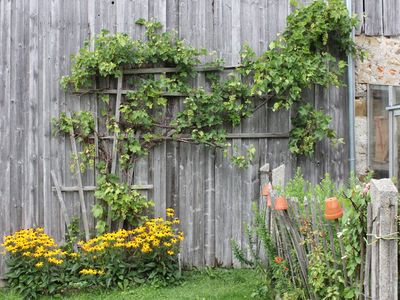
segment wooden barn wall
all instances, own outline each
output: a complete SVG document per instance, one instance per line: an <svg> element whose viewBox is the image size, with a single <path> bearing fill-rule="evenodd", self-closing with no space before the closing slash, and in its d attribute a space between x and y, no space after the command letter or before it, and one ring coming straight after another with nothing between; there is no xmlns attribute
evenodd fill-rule
<svg viewBox="0 0 400 300"><path fill-rule="evenodd" d="M69 169L70 153L69 139L54 137L51 132L51 118L58 116L60 112L97 108L94 96L79 97L65 93L60 89L59 78L70 71L71 55L77 52L87 38L92 37L104 27L113 32L126 32L137 39L143 37L143 29L133 24L137 18L154 18L160 20L168 30L175 29L188 43L216 51L229 66L238 64L240 47L246 42L259 54L266 50L268 45L285 26L285 18L291 10L289 1L272 0L69 0L0 0L0 234L0 238L22 228L41 226L58 241L62 241L65 231L64 221L49 172L53 169L63 186L76 186L76 181ZM251 205L260 201L260 166L268 162L273 169L284 162L288 167L288 177L299 165L310 180L316 182L328 171L336 181L343 180L348 175L347 145L332 146L327 142L318 144L315 157L295 159L288 155L288 138L232 139L231 144L243 150L252 144L256 146L257 153L252 165L243 171L230 164L219 151L199 146L175 143L162 144L136 166L134 179L136 184L153 184L155 188L147 193L156 203L156 215L163 215L166 207L174 207L181 219L186 238L182 246L182 257L185 264L198 266L220 264L227 266L237 263L232 256L230 242L232 238L244 245L246 241L243 232L244 224L251 222ZM304 92L307 99L333 116L333 125L339 136L347 140L347 95L345 87L325 89L317 88ZM232 131L236 133L288 133L289 125L289 112L272 113L266 106ZM69 216L80 216L80 207L78 193L63 192ZM83 185L94 185L94 172L87 172L83 179ZM172 115L182 104L182 100L169 103L168 113ZM86 204L89 209L94 202L92 192L85 192ZM203 84L205 78L200 75L196 84ZM4 271L4 259L0 257L0 269ZM89 221L93 229L94 222L91 217Z"/></svg>
<svg viewBox="0 0 400 300"><path fill-rule="evenodd" d="M352 0L352 4L353 12L357 14L360 22L355 34L365 34L371 36L396 36L400 35L400 1L396 0Z"/></svg>

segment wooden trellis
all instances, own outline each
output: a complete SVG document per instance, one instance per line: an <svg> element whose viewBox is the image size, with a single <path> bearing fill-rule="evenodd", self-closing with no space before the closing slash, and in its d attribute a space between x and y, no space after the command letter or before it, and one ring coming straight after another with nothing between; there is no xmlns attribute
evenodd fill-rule
<svg viewBox="0 0 400 300"><path fill-rule="evenodd" d="M93 192L97 189L95 185L83 185L76 139L73 131L71 131L69 136L75 167L75 171L74 175L77 185L73 186L59 185L60 180L56 175L56 171L52 169L53 191L57 193L57 197L61 205L66 225L70 223L70 217L67 213L62 193L69 192L78 192L84 230L86 239L90 238L90 231L88 219L88 214L85 202L85 192ZM92 95L103 94L115 96L115 119L118 123L120 119L120 106L123 101L123 97L134 90L123 88L123 83L126 76L135 75L145 75L152 74L156 79L163 75L180 72L178 68L170 68L162 67L160 68L151 68L122 70L122 76L118 77L116 90L111 88L79 90L77 93L81 95ZM95 134L96 157L98 154L98 138L112 142L112 148L111 173L115 174L117 170L118 153L118 133L115 131L113 135L107 135L99 137ZM289 138L288 133L255 133L231 133L227 134L227 139L248 139L271 138ZM130 185L135 190L148 191L153 190L154 184L143 184L135 185ZM165 92L160 95L170 98L180 98L190 96L187 94L176 92ZM212 71L222 71L214 67L202 66L196 66L195 71L202 73ZM97 115L98 103L96 98L95 127L97 132L99 127ZM111 207L108 207L107 224L111 229ZM183 134L179 136L190 141L190 134ZM223 71L233 70L237 67L225 67ZM166 136L164 143L169 140L173 141L172 137ZM68 110L67 117L72 116ZM261 104L266 105L266 101ZM119 228L123 225L119 223ZM159 184L164 184L160 181Z"/></svg>

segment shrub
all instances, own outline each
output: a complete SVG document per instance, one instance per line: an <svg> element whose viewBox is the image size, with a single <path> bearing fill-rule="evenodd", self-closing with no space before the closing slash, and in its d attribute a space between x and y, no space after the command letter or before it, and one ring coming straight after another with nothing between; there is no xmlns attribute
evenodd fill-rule
<svg viewBox="0 0 400 300"><path fill-rule="evenodd" d="M9 286L14 289L25 298L36 299L39 294L53 294L57 293L63 288L62 275L62 271L67 253L62 251L51 237L44 233L43 227L34 229L27 229L21 230L12 235L5 237L3 245L9 254L7 258L8 271L6 274Z"/></svg>
<svg viewBox="0 0 400 300"><path fill-rule="evenodd" d="M122 288L132 282L141 283L148 281L159 284L167 284L172 283L179 278L177 254L179 249L179 244L183 237L183 233L173 229L173 225L179 224L179 220L173 218L174 213L172 209L167 210L168 219L157 218L149 220L142 225L131 230L120 230L116 232L105 234L85 242L81 242L78 244L81 248L82 254L82 267L81 274L88 278L95 278L94 282L98 285L106 287L115 286Z"/></svg>

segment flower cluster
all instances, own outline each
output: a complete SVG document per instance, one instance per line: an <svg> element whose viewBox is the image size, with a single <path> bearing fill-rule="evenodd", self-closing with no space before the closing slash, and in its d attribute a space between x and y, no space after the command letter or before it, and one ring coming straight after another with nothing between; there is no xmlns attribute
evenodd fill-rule
<svg viewBox="0 0 400 300"><path fill-rule="evenodd" d="M84 252L98 255L105 254L108 249L127 249L136 252L140 252L144 254L151 253L156 250L163 249L167 255L174 255L179 242L184 239L183 232L174 230L173 226L179 224L179 220L174 218L174 211L170 207L167 211L168 219L156 218L149 220L142 225L131 230L122 229L116 232L108 233L102 235L85 242L81 241L78 244Z"/></svg>
<svg viewBox="0 0 400 300"><path fill-rule="evenodd" d="M21 255L24 257L30 257L37 260L35 266L39 268L43 266L44 261L52 264L59 265L64 262L63 258L67 253L58 248L58 246L55 242L54 239L45 234L43 228L31 228L29 229L24 229L4 238L4 243L1 245L6 248L4 249L13 255Z"/></svg>
<svg viewBox="0 0 400 300"><path fill-rule="evenodd" d="M85 275L104 275L104 271L100 270L93 269L87 268L89 269L83 269L78 273Z"/></svg>
<svg viewBox="0 0 400 300"><path fill-rule="evenodd" d="M179 244L183 239L183 233L175 227L180 221L174 217L173 209L167 209L167 219L155 218L147 221L141 226L128 230L122 229L116 232L107 233L92 239L86 242L82 241L78 243L78 251L74 251L76 244L60 246L40 228L21 230L4 238L3 246L5 250L8 269L6 276L10 287L30 299L35 299L40 295L48 295L60 293L72 286L93 287L101 286L106 287L118 287L122 284L150 281L167 284L178 281L180 277L178 270L178 256ZM69 249L67 252L62 249Z"/></svg>

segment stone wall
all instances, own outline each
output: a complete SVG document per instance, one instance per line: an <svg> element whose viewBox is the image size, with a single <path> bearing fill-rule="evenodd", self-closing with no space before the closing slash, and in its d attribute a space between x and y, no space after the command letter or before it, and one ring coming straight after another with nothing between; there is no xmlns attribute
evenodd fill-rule
<svg viewBox="0 0 400 300"><path fill-rule="evenodd" d="M356 37L356 43L367 52L367 57L362 61L356 61L355 80L356 80L355 97L355 111L356 115L355 122L356 154L356 170L357 174L361 175L365 174L368 166L367 161L367 146L368 141L367 124L367 84L377 84L400 85L400 37L382 37L360 35Z"/></svg>

